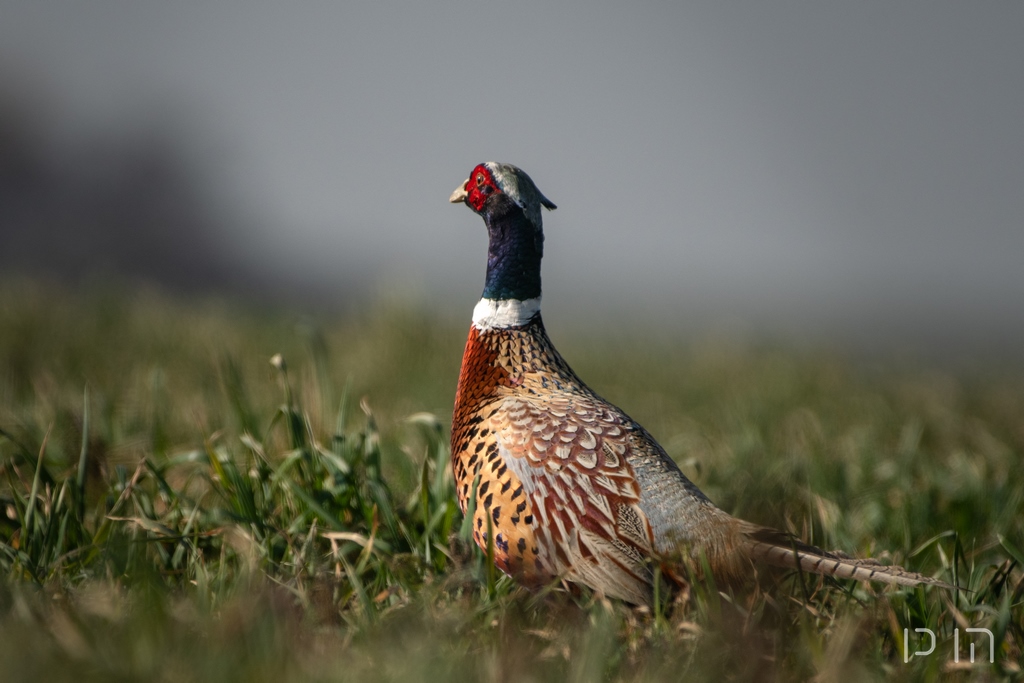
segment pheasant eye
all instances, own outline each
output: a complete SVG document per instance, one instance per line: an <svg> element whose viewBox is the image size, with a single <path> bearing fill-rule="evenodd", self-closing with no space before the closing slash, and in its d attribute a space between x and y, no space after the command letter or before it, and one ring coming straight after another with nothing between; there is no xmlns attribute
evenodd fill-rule
<svg viewBox="0 0 1024 683"><path fill-rule="evenodd" d="M485 181L484 177L481 173L476 176L476 185L479 187L483 185Z"/></svg>

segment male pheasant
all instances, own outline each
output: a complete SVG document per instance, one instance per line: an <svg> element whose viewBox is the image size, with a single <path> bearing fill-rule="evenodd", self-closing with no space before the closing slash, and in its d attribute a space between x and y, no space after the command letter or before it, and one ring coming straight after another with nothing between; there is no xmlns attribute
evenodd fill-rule
<svg viewBox="0 0 1024 683"><path fill-rule="evenodd" d="M481 300L475 307L460 371L451 436L452 463L461 510L472 510L474 541L486 551L490 545L496 566L527 586L539 586L560 578L636 604L649 603L655 564L676 580L701 576L706 567L720 583L735 584L751 573L751 561L825 575L905 585L945 583L904 569L808 546L789 534L736 519L716 507L682 472L650 434L618 408L600 397L579 379L549 340L540 316L541 281L540 270L543 242L541 208L556 209L525 172L512 165L489 162L475 166L470 177L449 197L452 203L465 203L484 219L489 236L486 282Z"/></svg>

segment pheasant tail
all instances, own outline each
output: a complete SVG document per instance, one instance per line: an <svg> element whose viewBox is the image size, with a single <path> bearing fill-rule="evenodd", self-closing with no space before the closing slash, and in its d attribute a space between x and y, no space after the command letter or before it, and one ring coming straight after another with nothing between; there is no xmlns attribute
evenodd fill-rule
<svg viewBox="0 0 1024 683"><path fill-rule="evenodd" d="M838 551L826 551L804 543L789 534L768 528L755 528L745 534L743 549L750 558L772 566L838 578L878 582L894 585L913 586L921 584L930 585L951 589L951 585L933 578L893 565L885 565L873 558L855 558Z"/></svg>

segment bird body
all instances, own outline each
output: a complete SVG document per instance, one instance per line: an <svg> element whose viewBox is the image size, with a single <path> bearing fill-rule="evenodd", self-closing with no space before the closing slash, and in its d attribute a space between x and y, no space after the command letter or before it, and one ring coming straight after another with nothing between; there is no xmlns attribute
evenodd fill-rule
<svg viewBox="0 0 1024 683"><path fill-rule="evenodd" d="M709 570L718 582L733 584L752 574L752 561L828 575L908 585L942 582L868 559L857 559L812 547L785 533L736 519L715 506L680 470L654 438L620 409L598 396L577 376L551 343L540 315L540 262L543 250L541 207L555 208L524 172L514 166L490 162L476 166L470 178L450 196L453 203L464 202L483 217L489 233L488 267L483 296L475 308L461 366L451 431L452 463L459 503L464 513L471 512L474 541L493 555L496 566L528 587L563 579L636 604L649 603L655 565L680 582Z"/></svg>

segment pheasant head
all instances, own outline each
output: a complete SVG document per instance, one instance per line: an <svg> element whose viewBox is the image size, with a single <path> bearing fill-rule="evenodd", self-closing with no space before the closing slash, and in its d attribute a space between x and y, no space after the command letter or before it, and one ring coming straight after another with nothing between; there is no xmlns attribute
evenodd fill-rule
<svg viewBox="0 0 1024 683"><path fill-rule="evenodd" d="M493 162L486 162L476 166L469 177L450 197L451 203L464 203L483 218L488 230L489 240L486 281L481 305L498 307L500 302L535 302L538 308L541 293L540 280L540 263L543 251L543 237L541 208L556 209L555 205L542 194L528 175L516 166ZM505 308L516 307L512 304L504 304Z"/></svg>

